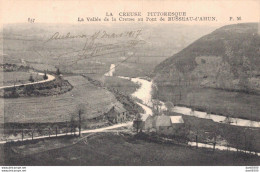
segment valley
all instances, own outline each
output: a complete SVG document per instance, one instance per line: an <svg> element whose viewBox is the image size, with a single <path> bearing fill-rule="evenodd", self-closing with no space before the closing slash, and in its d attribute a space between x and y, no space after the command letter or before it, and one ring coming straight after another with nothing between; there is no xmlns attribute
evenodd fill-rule
<svg viewBox="0 0 260 172"><path fill-rule="evenodd" d="M4 54L0 56L3 66L1 73L3 95L0 99L0 132L0 150L4 155L0 160L0 164L13 165L245 165L254 165L259 164L260 143L259 145L260 134L259 57L258 47L260 38L256 33L256 24L244 24L218 27L175 25L153 26L146 24L139 26L134 24L126 27L122 24L111 26L104 25L102 29L97 25L86 26L64 25L60 28L50 24L37 24L33 26L21 25L16 29L14 24L4 27ZM162 134L157 131L168 126L158 126L155 131L145 131L146 119L150 116L179 116L183 121L183 135L177 137L175 132L170 135ZM108 116L115 113L113 122ZM107 33L100 38L97 33ZM122 37L121 33L126 33L126 37ZM85 35L92 35L88 39Z"/></svg>

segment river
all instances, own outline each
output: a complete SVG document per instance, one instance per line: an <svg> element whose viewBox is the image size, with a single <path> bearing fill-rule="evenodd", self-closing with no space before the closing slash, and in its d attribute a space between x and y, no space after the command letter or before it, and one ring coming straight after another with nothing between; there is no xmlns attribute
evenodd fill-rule
<svg viewBox="0 0 260 172"><path fill-rule="evenodd" d="M190 108L178 106L174 106L170 111L178 113L189 116L193 116L199 118L206 119L210 119L218 123L224 123L228 125L233 125L237 126L250 127L260 128L260 122L258 121L254 121L238 118L234 118L230 117L228 118L224 116L213 114L209 114L205 112L199 111L194 111ZM141 100L143 105L147 107L152 107L152 91L153 81L149 81L144 79L138 78L132 78L119 76L119 78L126 79L130 80L140 86L132 95L132 96L137 98ZM162 106L161 109L166 109L165 105L164 107L164 102L161 102Z"/></svg>
<svg viewBox="0 0 260 172"><path fill-rule="evenodd" d="M145 111L142 115L142 120L145 121L145 120L149 115L153 115L151 107L152 107L152 90L153 82L140 78L132 78L120 76L117 76L120 78L129 80L139 85L140 87L131 95L141 100L143 102L141 103L137 102L144 110ZM225 123L226 117L218 115L212 114L208 114L205 112L197 111L193 111L189 108L185 107L176 106L170 110L184 115L193 116L198 118L209 119L213 120L215 122L221 123ZM229 123L226 123L228 125L245 126L250 127L254 127L259 128L260 126L260 122L256 121L252 121L238 118L229 118ZM188 145L195 147L197 146L199 147L213 149L213 144L200 143L192 142L188 142ZM214 149L222 150L237 151L237 149L233 147L229 147L222 145L216 144ZM241 150L241 151L259 156L260 156L260 153L245 151L247 150ZM163 102L161 102L162 106L161 109L166 109Z"/></svg>

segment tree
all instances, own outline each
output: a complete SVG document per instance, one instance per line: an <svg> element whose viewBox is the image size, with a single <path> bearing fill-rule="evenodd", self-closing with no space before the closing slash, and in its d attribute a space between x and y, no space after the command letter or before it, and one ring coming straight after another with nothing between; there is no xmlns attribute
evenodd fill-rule
<svg viewBox="0 0 260 172"><path fill-rule="evenodd" d="M136 118L133 123L133 127L135 128L137 133L142 132L143 124L143 120L142 122L141 115L139 114L137 114Z"/></svg>
<svg viewBox="0 0 260 172"><path fill-rule="evenodd" d="M58 75L62 74L61 73L59 69L60 68L57 68L56 73Z"/></svg>
<svg viewBox="0 0 260 172"><path fill-rule="evenodd" d="M212 114L210 104L208 102L207 106L207 110L206 115L209 120L211 117L211 112Z"/></svg>
<svg viewBox="0 0 260 172"><path fill-rule="evenodd" d="M18 95L17 90L15 86L13 88L12 86L11 94L8 96L6 97L13 98L18 98L19 97L19 93Z"/></svg>
<svg viewBox="0 0 260 172"><path fill-rule="evenodd" d="M153 100L152 104L153 102L153 113L156 115L160 115L160 111L161 113L160 109L162 104L159 100L155 99L156 100Z"/></svg>
<svg viewBox="0 0 260 172"><path fill-rule="evenodd" d="M79 109L78 112L78 124L79 132L79 136L81 136L81 125L82 119L82 115L84 111L81 109Z"/></svg>
<svg viewBox="0 0 260 172"><path fill-rule="evenodd" d="M253 134L249 132L248 139L248 144L247 142L248 146L248 149L250 153L255 151L254 144L256 141L255 135L253 135Z"/></svg>
<svg viewBox="0 0 260 172"><path fill-rule="evenodd" d="M34 85L25 85L24 89L23 90L24 94L29 95L33 94L35 90L35 89Z"/></svg>
<svg viewBox="0 0 260 172"><path fill-rule="evenodd" d="M251 66L252 66L248 58L244 56L243 57L241 60L241 65L239 69L240 69L239 72L240 70L239 77L239 81L240 87L246 91L248 91L250 87L249 86L249 78L252 77L252 70Z"/></svg>
<svg viewBox="0 0 260 172"><path fill-rule="evenodd" d="M168 102L165 103L165 105L167 109L167 114L169 114L170 113L172 108L174 107L173 103L168 101Z"/></svg>
<svg viewBox="0 0 260 172"><path fill-rule="evenodd" d="M76 122L75 117L76 116L72 115L70 121L71 133L71 135L73 131L75 134L76 128Z"/></svg>
<svg viewBox="0 0 260 172"><path fill-rule="evenodd" d="M31 74L29 80L30 82L34 82L33 76Z"/></svg>
<svg viewBox="0 0 260 172"><path fill-rule="evenodd" d="M79 136L81 136L81 131L83 119L83 116L82 116L85 112L85 104L79 104L77 107L78 122Z"/></svg>
<svg viewBox="0 0 260 172"><path fill-rule="evenodd" d="M44 71L44 74L43 79L45 80L49 79L48 78L46 71Z"/></svg>
<svg viewBox="0 0 260 172"><path fill-rule="evenodd" d="M154 83L152 86L152 98L154 99L158 99L159 97L159 93L158 88Z"/></svg>
<svg viewBox="0 0 260 172"><path fill-rule="evenodd" d="M191 129L191 125L187 123L184 123L184 125L180 127L176 130L174 135L176 135L174 136L180 139L180 140L187 141L189 140L190 133Z"/></svg>

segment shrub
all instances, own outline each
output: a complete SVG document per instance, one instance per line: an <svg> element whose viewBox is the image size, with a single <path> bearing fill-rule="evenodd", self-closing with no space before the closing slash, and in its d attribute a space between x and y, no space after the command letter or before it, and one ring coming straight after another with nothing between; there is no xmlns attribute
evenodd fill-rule
<svg viewBox="0 0 260 172"><path fill-rule="evenodd" d="M58 75L60 75L61 74L59 68L57 68L56 73Z"/></svg>
<svg viewBox="0 0 260 172"><path fill-rule="evenodd" d="M15 87L13 87L11 92L7 92L6 94L6 91L4 97L7 98L18 98L19 97L19 93L18 95L17 91Z"/></svg>

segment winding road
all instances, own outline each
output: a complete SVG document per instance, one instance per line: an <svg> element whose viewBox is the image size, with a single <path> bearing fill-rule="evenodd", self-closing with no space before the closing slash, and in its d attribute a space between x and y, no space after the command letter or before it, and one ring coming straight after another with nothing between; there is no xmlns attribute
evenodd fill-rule
<svg viewBox="0 0 260 172"><path fill-rule="evenodd" d="M30 85L35 85L36 84L49 82L55 79L56 78L52 75L48 74L46 74L48 78L45 80L38 81L24 84L20 84L16 85L15 86L16 87ZM0 89L9 88L15 87L14 86L14 85L10 85L12 86L4 86L0 87ZM38 75L42 75L43 77L44 73L38 73Z"/></svg>

